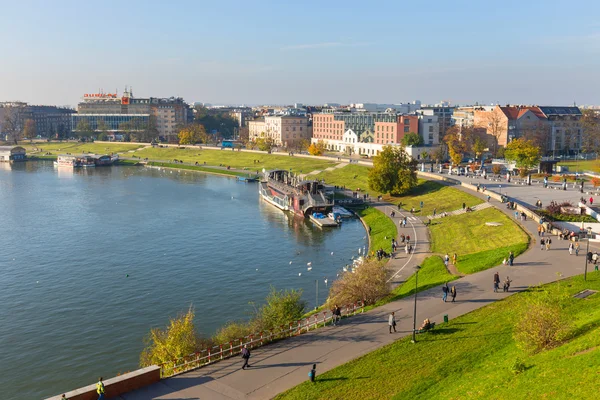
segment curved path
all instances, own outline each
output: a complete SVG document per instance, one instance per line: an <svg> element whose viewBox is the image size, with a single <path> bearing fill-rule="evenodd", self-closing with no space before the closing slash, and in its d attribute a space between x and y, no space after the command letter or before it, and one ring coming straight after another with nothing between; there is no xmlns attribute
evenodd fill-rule
<svg viewBox="0 0 600 400"><path fill-rule="evenodd" d="M150 399L268 399L306 380L309 369L315 362L319 374L410 334L413 326L413 309L414 297L407 297L343 321L339 327L331 326L257 349L253 353L250 370L241 370L241 358L230 359L169 379L120 397L127 400ZM460 278L453 283L457 289L457 300L454 304L441 302L441 287L433 288L418 294L417 322L428 318L441 323L444 315L454 318L506 297L512 293L493 293L492 277L496 271L503 278L509 275L513 282L511 292L524 290L531 286L555 281L559 278L584 273L584 256L569 256L567 249L568 242L554 238L551 251L541 251L536 245L516 259L513 267L501 265L482 272ZM409 270L416 262L427 254L421 246L421 239L426 240L426 232L417 222L415 228L419 242L416 253L411 260L403 256L393 260L397 267L396 278L412 274ZM387 316L392 310L396 312L399 333L388 334ZM519 222L527 232L537 235L537 225L534 221ZM492 201L493 205L510 216L512 212L496 201ZM386 204L376 206L389 215ZM484 197L477 193L468 191L472 195ZM468 190L458 186L458 190Z"/></svg>

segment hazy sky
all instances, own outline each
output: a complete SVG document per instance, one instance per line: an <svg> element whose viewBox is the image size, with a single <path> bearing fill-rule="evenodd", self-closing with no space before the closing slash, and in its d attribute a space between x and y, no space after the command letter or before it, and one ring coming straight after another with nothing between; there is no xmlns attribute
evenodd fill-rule
<svg viewBox="0 0 600 400"><path fill-rule="evenodd" d="M563 1L489 1L435 0L427 2L407 1L176 1L59 1L0 0L0 101L21 100L36 104L75 105L84 93L121 90L127 85L133 86L135 96L181 96L187 100L214 103L280 103L366 102L397 103L418 99L430 103L445 100L455 103L485 102L555 104L600 104L600 0Z"/></svg>

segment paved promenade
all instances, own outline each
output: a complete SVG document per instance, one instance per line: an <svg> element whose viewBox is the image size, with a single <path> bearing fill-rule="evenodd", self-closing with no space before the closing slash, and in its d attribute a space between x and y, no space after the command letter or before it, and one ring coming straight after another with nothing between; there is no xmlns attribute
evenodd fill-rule
<svg viewBox="0 0 600 400"><path fill-rule="evenodd" d="M250 370L241 370L242 360L238 358L229 359L201 369L174 377L121 397L126 400L159 399L268 399L306 380L311 365L316 362L319 374L410 334L413 326L413 296L389 304L343 321L341 326L324 328L254 350L252 354ZM529 286L555 281L559 278L583 273L585 256L570 256L567 250L568 242L553 237L552 250L542 252L538 246L533 246L524 254L516 258L512 267L502 265L479 273L467 276L453 282L457 289L457 303L444 303L441 299L442 292L440 286L418 294L417 324L427 317L438 323L442 322L445 314L451 319L494 302L511 294L493 292L492 277L498 271L502 279L509 275L512 280L511 292L524 290ZM416 252L412 259L402 255L392 261L399 281L411 274L411 269L427 255L428 248L426 228L413 219L418 242ZM392 310L396 312L399 333L388 334L387 316ZM524 229L537 237L536 223L532 221L520 222ZM492 200L493 205L511 217L512 212L499 203ZM384 204L376 206L389 215L389 211ZM483 199L481 194L468 192Z"/></svg>

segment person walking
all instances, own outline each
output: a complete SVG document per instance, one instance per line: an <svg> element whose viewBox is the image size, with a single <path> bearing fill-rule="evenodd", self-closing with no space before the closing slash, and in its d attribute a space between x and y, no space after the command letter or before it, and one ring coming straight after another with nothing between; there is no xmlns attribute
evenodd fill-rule
<svg viewBox="0 0 600 400"><path fill-rule="evenodd" d="M550 250L551 240L549 237L545 240L545 244L546 250L550 251L548 250Z"/></svg>
<svg viewBox="0 0 600 400"><path fill-rule="evenodd" d="M590 202L590 206L593 205L593 200L594 202L593 197L590 197L589 202Z"/></svg>
<svg viewBox="0 0 600 400"><path fill-rule="evenodd" d="M455 302L456 294L457 294L456 289L457 288L453 285L450 291L452 299L451 302Z"/></svg>
<svg viewBox="0 0 600 400"><path fill-rule="evenodd" d="M449 261L449 255L446 253L444 257L444 263L446 267L448 267Z"/></svg>
<svg viewBox="0 0 600 400"><path fill-rule="evenodd" d="M511 250L509 253L508 259L509 263L509 266L513 266L514 258L514 254Z"/></svg>
<svg viewBox="0 0 600 400"><path fill-rule="evenodd" d="M570 255L572 255L574 250L574 246L572 242L569 245L568 250Z"/></svg>
<svg viewBox="0 0 600 400"><path fill-rule="evenodd" d="M437 210L435 207L433 210L433 216L435 217L436 216Z"/></svg>
<svg viewBox="0 0 600 400"><path fill-rule="evenodd" d="M540 239L540 243L541 249L543 251L545 247L545 239L543 237Z"/></svg>
<svg viewBox="0 0 600 400"><path fill-rule="evenodd" d="M446 302L448 293L448 289L447 282L442 288L443 295L442 298L443 302Z"/></svg>
<svg viewBox="0 0 600 400"><path fill-rule="evenodd" d="M388 318L389 330L390 335L392 333L392 329L393 327L393 331L396 332L396 326L395 313L393 312L392 311Z"/></svg>
<svg viewBox="0 0 600 400"><path fill-rule="evenodd" d="M98 381L96 384L96 389L98 396L98 400L102 400L105 399L105 387L103 383L103 378L101 377L99 377Z"/></svg>
<svg viewBox="0 0 600 400"><path fill-rule="evenodd" d="M244 363L242 367L243 371L246 367L251 367L248 362L251 355L251 354L248 348L247 347L245 344L241 352L241 357L244 359Z"/></svg>
<svg viewBox="0 0 600 400"><path fill-rule="evenodd" d="M310 381L314 383L316 378L316 364L313 364L313 366L311 370L310 370L308 374Z"/></svg>
<svg viewBox="0 0 600 400"><path fill-rule="evenodd" d="M333 315L334 325L336 325L340 324L341 320L341 309L337 304L334 306Z"/></svg>
<svg viewBox="0 0 600 400"><path fill-rule="evenodd" d="M494 285L494 292L496 292L497 294L498 290L500 281L499 273L497 271L494 275L493 279Z"/></svg>
<svg viewBox="0 0 600 400"><path fill-rule="evenodd" d="M462 204L462 209L464 210L466 208L466 204L464 201Z"/></svg>
<svg viewBox="0 0 600 400"><path fill-rule="evenodd" d="M452 257L453 265L455 265L456 267L457 261L457 255L455 252Z"/></svg>
<svg viewBox="0 0 600 400"><path fill-rule="evenodd" d="M503 284L503 292L508 292L510 287L510 283L512 282L508 276L507 275L506 279Z"/></svg>
<svg viewBox="0 0 600 400"><path fill-rule="evenodd" d="M577 242L574 247L575 247L575 255L578 256L580 248L580 246L579 242Z"/></svg>

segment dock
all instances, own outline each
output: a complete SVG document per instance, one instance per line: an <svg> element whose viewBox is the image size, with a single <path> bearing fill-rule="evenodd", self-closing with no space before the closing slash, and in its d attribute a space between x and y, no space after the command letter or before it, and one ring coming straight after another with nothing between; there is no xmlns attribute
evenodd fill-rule
<svg viewBox="0 0 600 400"><path fill-rule="evenodd" d="M309 216L309 217L311 221L320 227L331 227L338 226L338 223L333 219L329 217L321 218L317 218L312 215Z"/></svg>

